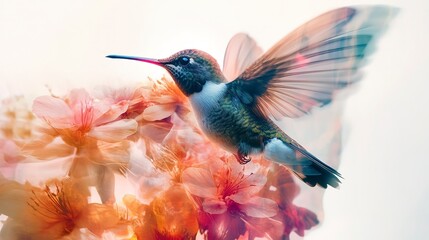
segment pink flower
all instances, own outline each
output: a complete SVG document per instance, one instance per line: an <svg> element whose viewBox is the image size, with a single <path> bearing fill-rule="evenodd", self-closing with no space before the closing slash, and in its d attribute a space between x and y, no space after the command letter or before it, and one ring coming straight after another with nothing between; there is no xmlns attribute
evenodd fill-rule
<svg viewBox="0 0 429 240"><path fill-rule="evenodd" d="M90 96L84 89L76 89L71 91L67 99L62 99L51 96L43 96L36 98L33 104L33 111L35 115L44 120L54 129L55 129L65 142L73 146L80 146L85 144L88 138L93 138L109 142L114 142L122 140L135 132L137 127L136 120L128 119L117 120L119 116L127 110L128 104L122 101L116 104L111 105L106 102L98 101Z"/></svg>
<svg viewBox="0 0 429 240"><path fill-rule="evenodd" d="M265 168L260 168L257 164L250 163L245 166L239 165L233 157L229 157L225 162L218 160L209 169L191 167L185 170L182 175L183 183L190 193L197 197L201 211L199 217L200 229L207 232L208 239L234 239L245 234L247 230L247 225L252 225L251 221L254 219L268 219L276 215L278 211L277 203L271 199L258 196L258 192L263 188L267 180L265 173Z"/></svg>
<svg viewBox="0 0 429 240"><path fill-rule="evenodd" d="M168 134L173 126L172 119L173 115L177 115L181 118L188 118L189 109L190 107L185 96L181 92L171 78L164 77L158 80L149 79L149 85L142 85L131 87L124 87L116 89L110 88L104 88L99 96L102 100L111 104L127 104L128 108L118 117L121 119L133 119L137 121L138 125L138 129L132 138L136 140L142 137L151 139L157 142L162 142Z"/></svg>
<svg viewBox="0 0 429 240"><path fill-rule="evenodd" d="M127 87L123 87L116 89L109 87L104 87L101 91L97 96L105 102L112 104L122 104L126 103L128 106L126 110L120 116L121 119L134 119L140 115L147 107L147 101L144 95L145 90L143 86L131 86Z"/></svg>
<svg viewBox="0 0 429 240"><path fill-rule="evenodd" d="M74 148L73 155L73 160L69 172L69 176L86 179L89 186L96 186L97 189L103 202L114 202L114 177L113 170L122 173L127 166L129 159L129 141L127 141L127 137L135 133L137 128L137 122L132 119L119 119L120 115L124 113L128 107L127 102L123 101L113 104L96 99L92 97L83 89L76 89L71 91L68 97L63 99L51 96L43 96L36 98L33 104L33 111L35 115L44 120L54 131L50 133L54 137L58 136L68 145ZM57 148L51 150L55 152Z"/></svg>

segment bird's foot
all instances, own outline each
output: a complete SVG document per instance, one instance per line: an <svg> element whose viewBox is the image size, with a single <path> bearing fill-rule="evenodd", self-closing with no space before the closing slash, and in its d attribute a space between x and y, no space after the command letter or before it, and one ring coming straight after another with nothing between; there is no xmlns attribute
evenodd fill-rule
<svg viewBox="0 0 429 240"><path fill-rule="evenodd" d="M234 154L234 155L239 163L243 165L246 164L252 160L248 155L244 154L243 154L239 152L240 153Z"/></svg>

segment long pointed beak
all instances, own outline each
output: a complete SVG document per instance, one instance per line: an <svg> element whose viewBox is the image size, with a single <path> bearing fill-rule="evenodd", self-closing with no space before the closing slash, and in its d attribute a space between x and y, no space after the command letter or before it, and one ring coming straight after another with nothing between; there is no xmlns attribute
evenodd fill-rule
<svg viewBox="0 0 429 240"><path fill-rule="evenodd" d="M160 61L156 59L146 58L130 56L118 55L108 55L106 56L107 58L120 59L134 60L138 61L145 62L161 66L163 66L163 65Z"/></svg>

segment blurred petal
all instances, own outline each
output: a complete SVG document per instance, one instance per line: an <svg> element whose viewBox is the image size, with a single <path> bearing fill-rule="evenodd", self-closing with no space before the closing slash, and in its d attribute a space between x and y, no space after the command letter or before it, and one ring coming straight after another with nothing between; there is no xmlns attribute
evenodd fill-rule
<svg viewBox="0 0 429 240"><path fill-rule="evenodd" d="M144 119L148 121L155 121L164 119L172 115L176 109L176 105L174 104L162 104L160 105L155 105L147 107L142 114L143 118Z"/></svg>
<svg viewBox="0 0 429 240"><path fill-rule="evenodd" d="M242 239L240 236L243 236L247 231L245 223L241 217L236 217L230 214L224 213L226 214L217 214L215 215L202 213L199 217L199 221L201 225L200 228L203 230L207 230L207 238L204 238L210 240L214 239L218 240Z"/></svg>
<svg viewBox="0 0 429 240"><path fill-rule="evenodd" d="M251 194L246 191L240 191L235 194L233 194L227 197L237 203L242 204L243 204L247 203L254 194Z"/></svg>
<svg viewBox="0 0 429 240"><path fill-rule="evenodd" d="M154 97L150 100L157 102L155 103L164 104L173 103L177 101L177 100L176 96L170 95L162 95L160 96Z"/></svg>
<svg viewBox="0 0 429 240"><path fill-rule="evenodd" d="M156 221L156 225L154 225L157 237L154 239L193 239L198 230L197 212L193 203L189 198L187 192L183 189L183 185L176 184L171 186L168 190L161 194L151 203L150 207L154 216Z"/></svg>
<svg viewBox="0 0 429 240"><path fill-rule="evenodd" d="M73 112L67 104L61 99L50 96L41 96L34 100L32 109L34 114L40 118L48 122L52 127L61 129L66 128L72 127Z"/></svg>
<svg viewBox="0 0 429 240"><path fill-rule="evenodd" d="M93 99L90 95L85 89L81 88L77 89L72 89L70 92L68 97L70 105L73 106L78 106L84 103L88 103L93 101ZM78 109L73 109L76 110Z"/></svg>
<svg viewBox="0 0 429 240"><path fill-rule="evenodd" d="M169 122L154 122L146 124L145 124L139 128L139 134L143 137L147 137L151 139L156 142L161 143L168 134L172 128L173 127L173 123Z"/></svg>
<svg viewBox="0 0 429 240"><path fill-rule="evenodd" d="M285 167L277 164L273 164L267 176L268 180L263 189L259 192L259 196L265 197L273 200L277 202L279 206L283 208L291 204L300 191L299 187L294 181L292 173Z"/></svg>
<svg viewBox="0 0 429 240"><path fill-rule="evenodd" d="M111 105L110 109L100 116L94 116L94 120L93 125L96 126L100 125L104 123L108 123L113 121L115 120L128 109L129 105L127 101L119 101L121 102ZM103 101L102 105L106 104ZM94 108L98 108L95 105ZM98 104L96 105L100 105L102 104Z"/></svg>
<svg viewBox="0 0 429 240"><path fill-rule="evenodd" d="M128 165L130 158L130 152L129 150L130 146L130 142L126 140L118 142L112 143L110 143L102 141L97 141L97 147L99 151L100 154L97 159L94 158L90 160L92 160L99 164L110 165L117 165L119 166L124 165Z"/></svg>
<svg viewBox="0 0 429 240"><path fill-rule="evenodd" d="M263 187L267 181L267 180L266 176L259 174L255 173L255 174L248 175L245 183L247 187L246 190L249 194L253 195L259 192Z"/></svg>
<svg viewBox="0 0 429 240"><path fill-rule="evenodd" d="M285 224L284 233L288 235L294 230L299 236L304 236L304 231L316 226L319 222L317 215L311 211L307 209L299 207L294 206L290 206L282 212L283 221L288 224Z"/></svg>
<svg viewBox="0 0 429 240"><path fill-rule="evenodd" d="M184 170L182 174L182 179L183 183L190 193L197 196L202 197L216 197L217 188L214 182L212 175L208 170L200 168L195 168L191 167Z"/></svg>
<svg viewBox="0 0 429 240"><path fill-rule="evenodd" d="M272 217L276 215L279 209L278 210L278 205L273 200L265 198L255 196L250 199L245 203L247 204L240 205L240 209L247 215L251 217L262 218Z"/></svg>
<svg viewBox="0 0 429 240"><path fill-rule="evenodd" d="M122 120L116 121L111 123L99 126L92 129L88 134L88 136L101 140L108 142L114 142L122 140L134 133L136 132L137 128L138 125L136 121L132 119L124 119Z"/></svg>
<svg viewBox="0 0 429 240"><path fill-rule="evenodd" d="M37 185L49 179L56 178L61 178L67 175L68 170L71 166L70 162L73 157L68 157L64 158L60 158L54 159L47 161L31 161L33 162L26 161L16 165L16 167L14 179L19 182L23 183L24 182L28 182L32 184Z"/></svg>
<svg viewBox="0 0 429 240"><path fill-rule="evenodd" d="M110 168L103 166L97 166L95 172L95 173L97 177L96 188L102 202L105 203L113 204L115 201L115 178L114 174Z"/></svg>
<svg viewBox="0 0 429 240"><path fill-rule="evenodd" d="M75 148L65 143L59 138L50 139L45 137L44 139L36 140L30 142L23 145L22 150L23 154L29 155L36 158L43 160L49 160L69 156L73 154L75 150Z"/></svg>
<svg viewBox="0 0 429 240"><path fill-rule="evenodd" d="M120 220L116 210L112 207L108 205L98 204L93 203L88 205L82 212L77 224L80 227L88 228L90 231L99 236L103 233L104 230L111 228L118 224L119 220Z"/></svg>
<svg viewBox="0 0 429 240"><path fill-rule="evenodd" d="M13 218L18 218L22 215L24 211L27 206L27 202L30 197L30 193L25 190L24 186L14 181L9 180L5 178L0 174L0 214L3 214Z"/></svg>
<svg viewBox="0 0 429 240"><path fill-rule="evenodd" d="M22 157L20 157L20 150L16 144L12 141L10 140L0 139L0 162L3 161L4 161L10 164L11 163L15 163L22 159Z"/></svg>
<svg viewBox="0 0 429 240"><path fill-rule="evenodd" d="M203 210L206 212L212 214L221 214L227 211L227 207L224 201L219 200L215 199L205 199L203 203L202 202Z"/></svg>
<svg viewBox="0 0 429 240"><path fill-rule="evenodd" d="M283 236L284 232L284 226L283 222L277 219L273 218L249 218L247 222L246 223L247 228L249 232L249 238L247 239L256 239L254 238L263 239L288 239L290 238L285 238L285 236Z"/></svg>
<svg viewBox="0 0 429 240"><path fill-rule="evenodd" d="M144 215L147 205L142 204L134 195L127 194L123 196L122 200L125 205L129 211L130 210L133 214L138 215Z"/></svg>

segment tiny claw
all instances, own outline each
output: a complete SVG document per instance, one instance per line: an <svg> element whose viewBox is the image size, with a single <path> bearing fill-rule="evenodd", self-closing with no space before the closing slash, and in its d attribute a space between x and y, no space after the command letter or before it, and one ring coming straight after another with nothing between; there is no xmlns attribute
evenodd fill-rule
<svg viewBox="0 0 429 240"><path fill-rule="evenodd" d="M234 155L239 163L243 165L246 164L252 160L251 157L248 156L244 154L238 153L236 154L234 154Z"/></svg>

